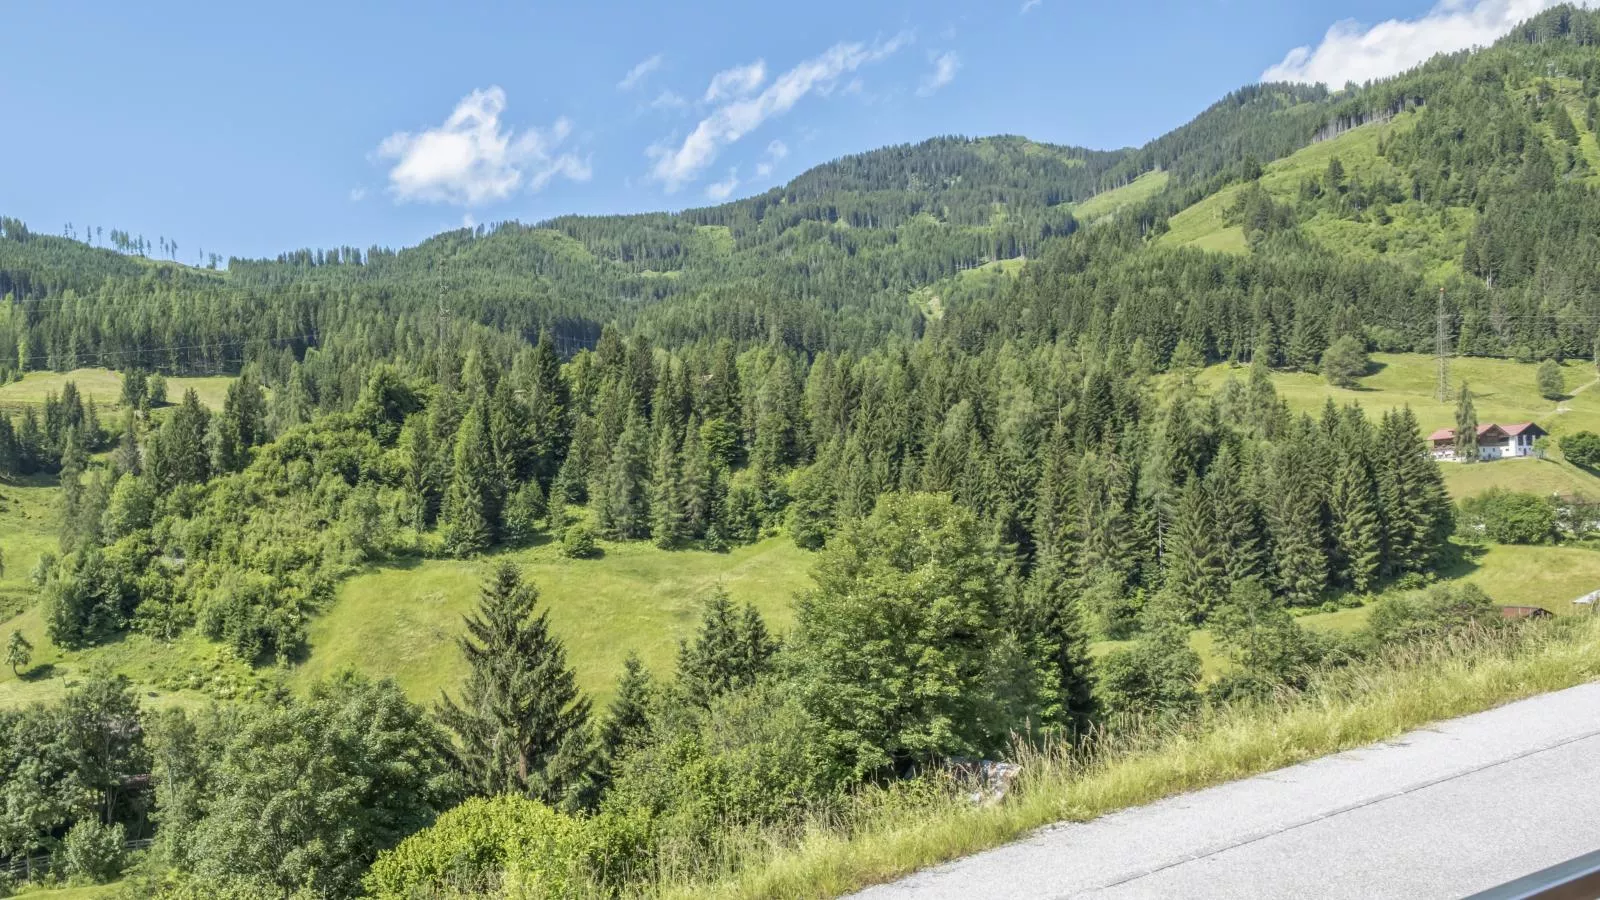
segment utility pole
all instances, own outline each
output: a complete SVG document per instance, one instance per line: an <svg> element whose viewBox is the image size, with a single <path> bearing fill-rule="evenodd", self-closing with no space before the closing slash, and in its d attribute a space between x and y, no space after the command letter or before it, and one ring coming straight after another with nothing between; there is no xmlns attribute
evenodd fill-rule
<svg viewBox="0 0 1600 900"><path fill-rule="evenodd" d="M436 269L436 287L437 323L436 346L441 348L444 344L451 310L446 301L444 282L443 261L442 257Z"/></svg>
<svg viewBox="0 0 1600 900"><path fill-rule="evenodd" d="M1436 396L1439 402L1444 403L1449 401L1451 394L1449 378L1449 341L1447 315L1445 304L1445 289L1441 286L1437 305L1436 328L1437 383Z"/></svg>

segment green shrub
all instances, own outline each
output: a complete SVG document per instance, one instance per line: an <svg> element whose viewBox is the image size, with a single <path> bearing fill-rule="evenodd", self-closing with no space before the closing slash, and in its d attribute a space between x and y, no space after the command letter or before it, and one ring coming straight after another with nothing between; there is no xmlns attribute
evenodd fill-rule
<svg viewBox="0 0 1600 900"><path fill-rule="evenodd" d="M1324 353L1321 362L1321 367L1328 382L1336 387L1351 388L1357 386L1357 379L1366 374L1370 364L1365 348L1360 340L1349 334L1337 339Z"/></svg>
<svg viewBox="0 0 1600 900"><path fill-rule="evenodd" d="M1558 400L1564 397L1566 388L1564 374L1559 363L1552 359L1548 359L1541 363L1537 370L1536 379L1541 396L1550 400Z"/></svg>
<svg viewBox="0 0 1600 900"><path fill-rule="evenodd" d="M1557 509L1552 499L1533 494L1510 491L1502 488L1492 488L1484 493L1461 501L1458 526L1464 535L1470 538L1484 538L1501 544L1540 544L1553 542L1556 537Z"/></svg>
<svg viewBox="0 0 1600 900"><path fill-rule="evenodd" d="M796 826L816 804L838 796L846 773L829 755L822 727L806 710L790 685L763 681L753 687L716 697L707 709L685 708L662 723L651 741L624 754L602 808L614 816L646 816L653 824L653 839L665 858L691 860L712 855L720 838L746 828Z"/></svg>
<svg viewBox="0 0 1600 900"><path fill-rule="evenodd" d="M1562 453L1569 462L1585 468L1600 468L1600 434L1588 431L1580 431L1560 438L1559 445Z"/></svg>
<svg viewBox="0 0 1600 900"><path fill-rule="evenodd" d="M559 898L585 895L586 831L584 822L525 797L504 795L492 798L473 798L441 815L432 826L405 839L398 846L379 855L362 882L369 893L378 898L409 898L485 894Z"/></svg>
<svg viewBox="0 0 1600 900"><path fill-rule="evenodd" d="M121 824L107 825L92 817L79 821L66 835L58 856L62 873L72 879L83 879L98 883L110 882L120 875L123 865L124 828Z"/></svg>
<svg viewBox="0 0 1600 900"><path fill-rule="evenodd" d="M564 557L576 559L588 559L599 555L599 548L593 529L587 524L580 523L570 526L564 533L558 552Z"/></svg>
<svg viewBox="0 0 1600 900"><path fill-rule="evenodd" d="M1499 611L1490 598L1475 584L1468 582L1454 585L1439 584L1422 591L1410 592L1384 598L1373 606L1366 630L1368 639L1378 645L1411 643L1460 631L1473 627L1493 627L1502 621Z"/></svg>
<svg viewBox="0 0 1600 900"><path fill-rule="evenodd" d="M1098 701L1107 712L1114 714L1154 715L1160 717L1185 715L1196 707L1200 699L1197 688L1202 672L1201 660L1188 644L1187 631L1166 625L1147 633L1128 647L1114 650L1099 661L1095 691Z"/></svg>

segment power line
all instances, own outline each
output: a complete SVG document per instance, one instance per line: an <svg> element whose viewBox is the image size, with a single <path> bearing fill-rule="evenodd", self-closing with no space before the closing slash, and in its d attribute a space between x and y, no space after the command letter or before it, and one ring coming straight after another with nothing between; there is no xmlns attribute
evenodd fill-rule
<svg viewBox="0 0 1600 900"><path fill-rule="evenodd" d="M126 350L99 351L86 354L79 354L77 360L79 367L92 367L89 362L104 368L114 368L127 363L130 356L142 356L165 352L188 350L216 350L232 348L241 348L255 343L282 344L304 341L315 344L319 334L312 333L271 338L261 337L236 340L150 347L142 347ZM46 353L18 359L19 363L47 362L64 355L60 353ZM107 357L116 358L117 365L107 365Z"/></svg>
<svg viewBox="0 0 1600 900"><path fill-rule="evenodd" d="M1437 378L1436 397L1439 402L1446 402L1450 399L1447 313L1445 303L1445 289L1441 286L1438 297L1436 324L1435 349L1437 360Z"/></svg>

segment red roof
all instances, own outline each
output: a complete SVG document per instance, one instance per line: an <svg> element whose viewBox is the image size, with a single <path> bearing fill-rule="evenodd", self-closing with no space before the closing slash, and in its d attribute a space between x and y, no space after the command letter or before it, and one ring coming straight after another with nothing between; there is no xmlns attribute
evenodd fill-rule
<svg viewBox="0 0 1600 900"><path fill-rule="evenodd" d="M1485 423L1479 424L1476 430L1479 438L1487 436L1494 432L1499 432L1507 436L1515 436L1530 430L1540 434L1546 433L1538 426L1532 422L1506 426L1500 426L1494 423ZM1455 428L1442 428L1429 435L1428 440L1434 442L1454 440L1455 435Z"/></svg>

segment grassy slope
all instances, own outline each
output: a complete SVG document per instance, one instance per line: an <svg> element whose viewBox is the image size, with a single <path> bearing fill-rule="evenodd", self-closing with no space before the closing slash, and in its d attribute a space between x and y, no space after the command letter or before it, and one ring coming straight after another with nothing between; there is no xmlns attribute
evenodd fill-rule
<svg viewBox="0 0 1600 900"><path fill-rule="evenodd" d="M9 667L0 667L0 708L10 708L31 702L57 700L93 666L103 666L127 676L144 695L141 701L148 706L191 706L203 703L208 696L228 698L260 690L276 676L270 671L254 672L226 648L189 633L168 644L140 634L131 634L107 646L75 651L61 649L48 640L42 606L36 605L0 624L0 637L19 629L34 647L30 666L15 676Z"/></svg>
<svg viewBox="0 0 1600 900"><path fill-rule="evenodd" d="M720 582L736 600L756 602L777 631L789 626L793 593L809 585L809 556L781 537L728 553L664 552L642 543L606 545L606 557L591 561L563 560L547 545L502 554L520 564L536 585L585 688L605 697L628 650L635 649L656 672L670 672L678 640L692 632L701 596ZM310 657L287 677L297 686L345 666L395 676L413 698L428 701L459 678L463 668L454 641L488 566L496 557L470 562L435 560L376 568L344 584L334 605L310 625ZM205 692L225 695L253 689L274 673L256 677L217 646L189 635L169 646L137 635L96 650L68 653L48 645L38 609L0 624L0 635L20 627L36 647L36 663L53 665L53 677L21 682L0 668L0 706L57 695L85 667L98 659L129 675L163 702L189 703ZM1479 582L1497 602L1571 611L1570 599L1600 586L1600 553L1577 547L1495 548L1455 575ZM1427 429L1452 422L1454 406L1433 401L1433 360L1422 355L1381 355L1359 391L1336 390L1314 374L1274 373L1279 390L1294 409L1316 413L1326 400L1363 403L1374 416L1384 409L1410 403ZM1533 366L1502 360L1453 360L1453 372L1476 384L1482 421L1534 419L1557 434L1584 428L1600 429L1600 390L1583 390L1561 404L1565 412L1537 396ZM9 566L0 581L0 615L10 615L33 599L25 576L40 552L54 547L56 488L42 483L0 489L0 540ZM1444 470L1454 493L1462 497L1496 484L1522 490L1581 491L1600 498L1600 479L1560 461L1510 460L1473 466L1448 465ZM1309 626L1348 631L1364 622L1366 610L1348 610L1303 618ZM1194 638L1211 674L1221 669L1207 633ZM1201 383L1213 389L1234 372L1218 365L1200 374ZM1588 365L1569 366L1569 384L1590 378Z"/></svg>
<svg viewBox="0 0 1600 900"><path fill-rule="evenodd" d="M1480 423L1534 421L1557 437L1577 431L1600 431L1600 388L1587 387L1595 383L1595 367L1584 361L1566 363L1566 379L1570 396L1558 403L1543 399L1536 388L1536 364L1480 358L1454 358L1449 365L1453 383L1468 382ZM1295 412L1319 413L1328 398L1339 404L1360 403L1374 419L1384 411L1409 405L1425 432L1454 425L1455 400L1440 402L1435 398L1436 362L1433 357L1417 354L1373 354L1374 370L1353 390L1334 388L1319 374L1275 371L1272 378L1279 394ZM1541 493L1580 493L1600 499L1600 477L1564 462L1555 451L1548 460L1520 459L1473 465L1449 464L1443 469L1452 493L1457 497L1470 496L1492 486ZM1245 370L1224 364L1208 368L1198 376L1201 384L1215 390L1230 376L1245 378Z"/></svg>
<svg viewBox="0 0 1600 900"><path fill-rule="evenodd" d="M346 666L395 677L414 699L431 702L443 688L457 684L465 669L454 640L492 562L511 558L538 587L556 633L565 640L569 662L576 668L583 689L608 697L628 652L635 649L654 672L671 672L679 640L690 635L698 621L702 599L719 584L738 602L753 601L776 632L790 626L792 594L810 585L810 556L782 536L724 554L695 551L663 552L646 543L605 544L605 556L597 560L569 560L558 557L552 544L471 561L430 560L403 567L382 567L343 584L334 607L310 625L311 655L293 676L301 684Z"/></svg>
<svg viewBox="0 0 1600 900"><path fill-rule="evenodd" d="M1384 258L1436 278L1455 271L1474 220L1470 209L1451 209L1442 214L1424 209L1420 204L1409 202L1389 206L1391 221L1382 224L1369 212L1355 219L1339 218L1324 210L1302 224L1303 231L1313 239L1337 251L1365 259ZM1304 148L1265 167L1260 184L1279 202L1294 203L1302 180L1324 174L1331 159L1338 157L1347 173L1369 181L1380 176L1399 183L1401 173L1377 152L1380 141L1386 136L1413 127L1419 113L1409 112L1388 123L1367 125ZM1214 251L1244 253L1249 249L1242 229L1226 222L1226 210L1233 205L1243 186L1233 184L1173 216L1161 244L1190 246Z"/></svg>
<svg viewBox="0 0 1600 900"><path fill-rule="evenodd" d="M50 393L59 395L66 382L74 382L85 400L93 399L104 411L120 405L123 380L118 372L102 368L84 368L65 373L37 371L28 373L20 380L0 385L0 409L14 410L25 404L42 404ZM178 403L187 389L194 389L202 403L215 410L222 407L231 376L187 377L174 376L166 378L169 403ZM101 421L109 427L115 423L103 417Z"/></svg>
<svg viewBox="0 0 1600 900"><path fill-rule="evenodd" d="M1012 258L992 261L970 269L963 270L954 276L912 291L910 297L911 302L931 318L942 318L945 307L945 298L952 287L972 286L972 282L983 280L1003 281L1014 277L1021 272L1028 261L1024 258Z"/></svg>
<svg viewBox="0 0 1600 900"><path fill-rule="evenodd" d="M0 550L3 554L4 572L0 576L0 618L8 618L32 603L34 590L28 576L41 555L56 550L60 513L58 488L53 477L32 477L0 485Z"/></svg>
<svg viewBox="0 0 1600 900"><path fill-rule="evenodd" d="M666 552L644 543L605 545L606 555L598 560L576 561L559 558L551 545L505 553L474 561L431 560L374 569L345 583L331 609L310 624L310 657L293 671L251 670L224 647L190 633L168 644L135 633L107 646L78 651L61 650L48 640L39 606L0 622L0 637L18 629L35 645L33 665L19 678L0 666L0 708L57 698L92 665L103 665L131 677L152 705L193 705L210 696L227 697L254 694L280 678L297 688L346 666L396 678L414 699L430 703L442 688L456 686L464 669L455 641L490 564L504 557L516 561L539 588L554 629L564 641L583 688L606 700L629 650L636 650L653 670L666 674L673 669L678 640L690 636L698 621L701 600L720 583L737 602L754 602L776 632L789 628L792 594L809 586L810 556L783 537L723 554L694 551Z"/></svg>
<svg viewBox="0 0 1600 900"><path fill-rule="evenodd" d="M1161 192L1170 181L1169 173L1163 170L1156 170L1142 175L1126 185L1102 192L1071 207L1074 217L1082 222L1091 223L1114 213L1122 207L1140 203Z"/></svg>

